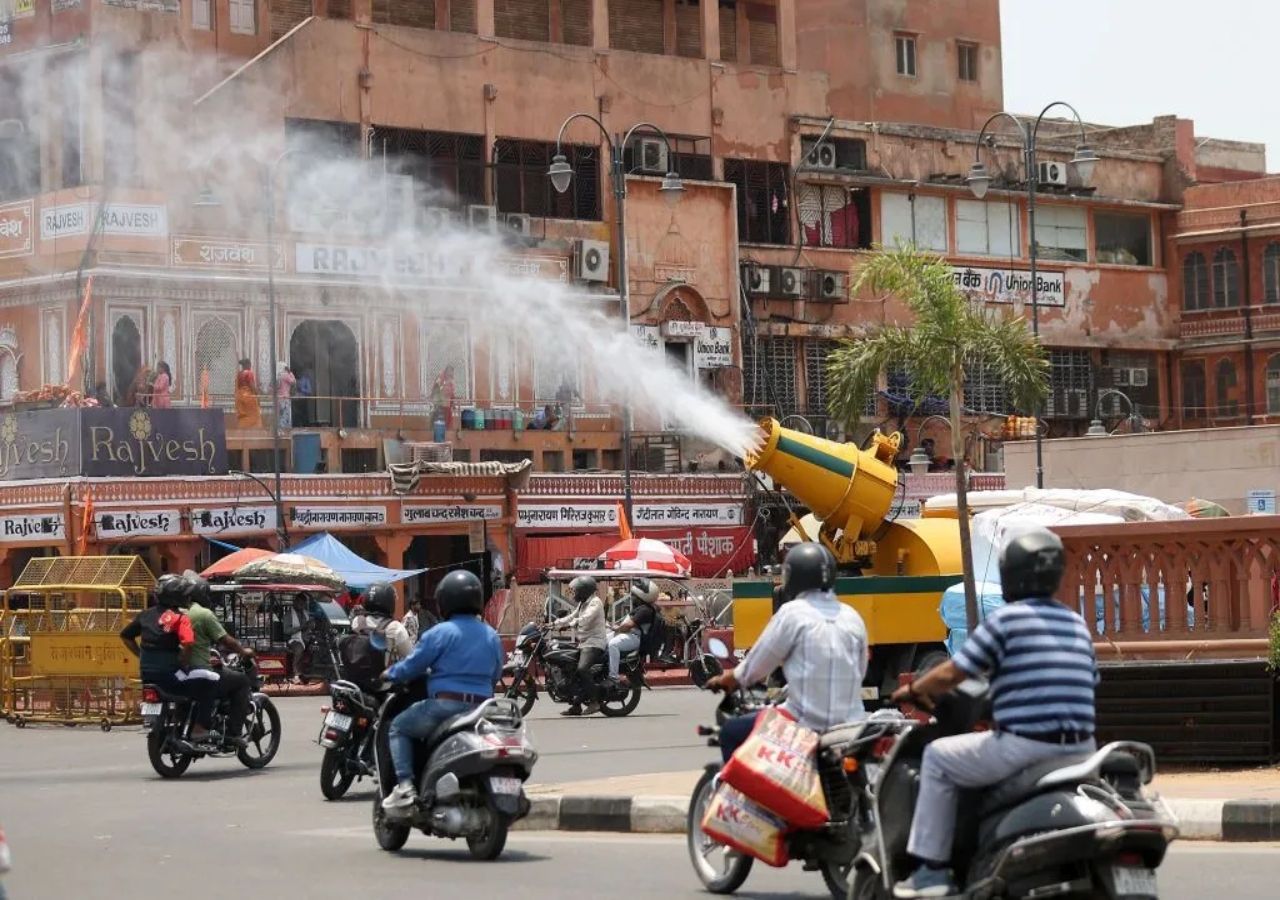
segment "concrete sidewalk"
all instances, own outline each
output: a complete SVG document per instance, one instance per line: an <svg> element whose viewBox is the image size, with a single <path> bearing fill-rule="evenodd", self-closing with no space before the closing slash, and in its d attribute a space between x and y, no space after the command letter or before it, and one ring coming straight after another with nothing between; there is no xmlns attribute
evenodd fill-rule
<svg viewBox="0 0 1280 900"><path fill-rule="evenodd" d="M628 776L558 784L531 784L528 789L534 810L519 826L528 829L683 833L686 827L689 797L702 771L687 771ZM1231 841L1280 841L1280 768L1198 771L1176 771L1157 775L1152 787L1178 819L1183 839Z"/></svg>

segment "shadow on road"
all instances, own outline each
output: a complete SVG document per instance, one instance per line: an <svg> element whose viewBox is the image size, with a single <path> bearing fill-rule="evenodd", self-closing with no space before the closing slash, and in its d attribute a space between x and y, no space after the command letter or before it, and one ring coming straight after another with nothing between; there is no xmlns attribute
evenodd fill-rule
<svg viewBox="0 0 1280 900"><path fill-rule="evenodd" d="M408 858L443 863L453 863L469 866L483 865L486 869L490 867L523 863L547 862L551 857L522 850L506 849L497 860L480 863L473 859L466 849L433 849L429 846L403 849L390 855L402 858Z"/></svg>

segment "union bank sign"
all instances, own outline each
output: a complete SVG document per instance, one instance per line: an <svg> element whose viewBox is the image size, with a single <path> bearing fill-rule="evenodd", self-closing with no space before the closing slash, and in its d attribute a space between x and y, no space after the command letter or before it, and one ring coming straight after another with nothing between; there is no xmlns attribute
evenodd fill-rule
<svg viewBox="0 0 1280 900"><path fill-rule="evenodd" d="M228 472L224 419L219 410L191 409L86 408L45 410L0 414L0 479L15 480L79 476L96 477L152 477L186 475L222 475Z"/></svg>

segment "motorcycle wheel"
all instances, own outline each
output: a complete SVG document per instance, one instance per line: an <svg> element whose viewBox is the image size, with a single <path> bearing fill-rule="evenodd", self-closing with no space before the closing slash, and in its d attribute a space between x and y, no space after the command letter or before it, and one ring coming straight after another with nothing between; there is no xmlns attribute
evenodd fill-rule
<svg viewBox="0 0 1280 900"><path fill-rule="evenodd" d="M846 896L849 900L887 900L889 895L885 890L881 876L870 868L865 866L857 868L854 874L853 882ZM827 875L824 868L824 880Z"/></svg>
<svg viewBox="0 0 1280 900"><path fill-rule="evenodd" d="M468 836L466 840L469 851L474 859L482 861L491 861L497 859L504 849L508 834L509 824L506 818L490 810L489 819L489 825L481 835Z"/></svg>
<svg viewBox="0 0 1280 900"><path fill-rule="evenodd" d="M527 716L535 704L537 697L537 686L532 674L527 672L523 680L513 682L507 686L503 694L506 698L518 701L520 710L522 716Z"/></svg>
<svg viewBox="0 0 1280 900"><path fill-rule="evenodd" d="M629 688L625 698L621 700L609 699L601 700L601 713L607 717L625 717L636 709L640 701L642 688L634 676L627 674L626 678Z"/></svg>
<svg viewBox="0 0 1280 900"><path fill-rule="evenodd" d="M355 779L355 775L351 768L345 764L347 752L345 748L330 748L325 750L320 771L320 784L323 796L328 800L332 801L337 800L344 796Z"/></svg>
<svg viewBox="0 0 1280 900"><path fill-rule="evenodd" d="M161 777L170 779L177 778L184 774L194 759L192 755L184 753L175 753L165 749L167 733L161 729L156 729L149 733L147 739L148 757L153 768Z"/></svg>
<svg viewBox="0 0 1280 900"><path fill-rule="evenodd" d="M707 770L695 787L691 799L687 821L686 840L691 862L696 874L708 892L715 894L732 894L743 884L751 871L754 862L753 858L730 850L712 839L702 831L701 823L713 793L715 771ZM718 861L712 858L717 852L721 855Z"/></svg>
<svg viewBox="0 0 1280 900"><path fill-rule="evenodd" d="M376 791L373 803L373 828L375 837L380 848L391 853L400 850L406 842L411 830L409 825L394 822L389 819L382 807L382 796L380 791Z"/></svg>
<svg viewBox="0 0 1280 900"><path fill-rule="evenodd" d="M255 703L247 722L248 740L247 746L237 750L237 757L242 764L250 769L261 769L268 765L279 750L281 738L281 722L279 714L271 700L265 697Z"/></svg>

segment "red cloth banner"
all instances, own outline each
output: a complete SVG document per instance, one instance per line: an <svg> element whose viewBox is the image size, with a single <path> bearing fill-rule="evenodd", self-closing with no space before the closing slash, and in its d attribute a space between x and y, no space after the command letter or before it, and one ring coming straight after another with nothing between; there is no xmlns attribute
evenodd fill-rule
<svg viewBox="0 0 1280 900"><path fill-rule="evenodd" d="M692 565L692 575L696 578L726 577L729 571L741 574L754 564L756 559L755 546L750 526L718 527L694 527L655 529L638 529L637 536L663 541L687 556Z"/></svg>

